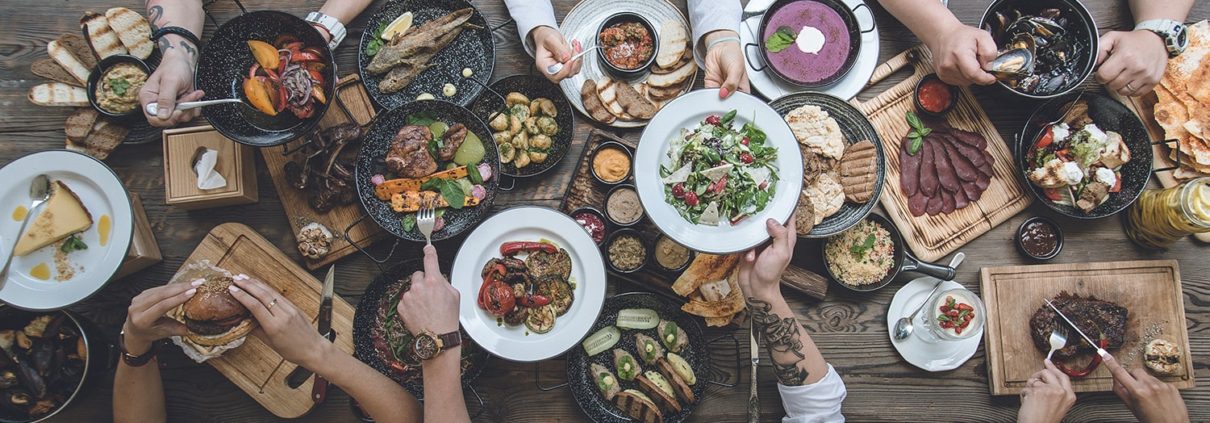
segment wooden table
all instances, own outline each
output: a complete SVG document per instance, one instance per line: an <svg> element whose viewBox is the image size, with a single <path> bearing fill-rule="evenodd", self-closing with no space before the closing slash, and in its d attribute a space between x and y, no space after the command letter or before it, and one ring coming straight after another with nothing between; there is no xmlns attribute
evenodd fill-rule
<svg viewBox="0 0 1210 423"><path fill-rule="evenodd" d="M843 411L853 421L1011 421L1020 404L1016 397L990 398L983 349L958 370L933 375L905 363L890 345L885 324L887 306L898 284L869 295L857 295L835 287L824 301L814 301L787 291L788 299L824 354L842 375L849 393ZM165 258L162 264L109 284L100 294L73 308L99 323L115 339L131 298L142 290L166 282L212 226L229 221L245 222L279 245L294 245L280 202L262 162L258 164L260 200L258 204L188 212L165 205L160 144L120 148L108 161L129 188L141 195ZM63 32L77 32L78 18L86 10L103 10L120 4L141 11L142 2L84 0L46 2L26 1L0 15L0 164L39 150L63 148L65 111L35 107L25 99L27 89L41 81L28 70L34 60L45 57L45 44ZM1180 260L1194 364L1202 385L1182 392L1194 421L1210 421L1210 263L1205 246L1184 239L1166 253L1147 252L1131 244L1124 235L1118 218L1089 222L1062 220L1068 244L1055 263L1167 258ZM276 419L209 366L193 364L177 351L162 354L169 421L272 421ZM477 421L581 421L585 419L566 388L543 393L534 384L534 366L495 360L475 383L488 405ZM1039 214L1056 217L1037 203L1033 207L961 249L968 255L956 279L976 291L980 267L1026 263L1010 243L1014 229L1027 217ZM557 206L576 160L568 158L556 170L497 197L499 208L520 204ZM748 378L744 370L735 389L710 388L693 415L692 421L741 421L744 417ZM974 90L1006 140L1011 138L1037 103L1020 99L995 87ZM111 375L101 379L53 421L108 421L111 417ZM1131 421L1131 414L1112 393L1082 395L1068 417L1070 421ZM340 261L337 272L337 292L354 303L377 272L373 263L359 254ZM497 58L495 79L530 70L531 64L510 24L495 33ZM917 38L872 1L881 33L881 61L913 45ZM1102 30L1132 27L1126 0L1086 2ZM346 394L336 392L301 421L354 422ZM767 358L759 374L763 421L779 421L783 413ZM343 70L355 69L356 43L371 12L384 3L380 0L350 26L350 35L336 55ZM318 7L323 1L246 0L249 10L280 9L300 16ZM953 0L950 6L964 23L976 24L987 2ZM821 272L818 242L801 241L794 262ZM475 2L494 27L509 20L502 1ZM551 360L540 367L542 385L552 385L566 378L561 360ZM240 13L233 2L220 0L208 9L220 23ZM579 115L571 158L581 153L584 136L592 126ZM1189 20L1210 18L1210 3L1198 2ZM570 10L575 0L557 0L555 10L560 18ZM442 255L455 254L458 244L438 245ZM610 284L615 292L635 289L622 281ZM382 241L371 252L385 255L390 243ZM621 135L637 139L639 131L630 129ZM285 248L292 257L301 260L296 250ZM206 34L216 29L208 19ZM414 245L403 253L419 254ZM734 334L744 340L746 329ZM747 363L746 347L740 358Z"/></svg>

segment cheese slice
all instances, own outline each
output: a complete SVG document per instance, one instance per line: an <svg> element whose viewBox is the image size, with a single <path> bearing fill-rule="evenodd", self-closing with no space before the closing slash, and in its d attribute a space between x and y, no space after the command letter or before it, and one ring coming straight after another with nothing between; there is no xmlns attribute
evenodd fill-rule
<svg viewBox="0 0 1210 423"><path fill-rule="evenodd" d="M673 184L685 182L692 171L693 163L686 163L686 164L669 175L662 180L662 184Z"/></svg>
<svg viewBox="0 0 1210 423"><path fill-rule="evenodd" d="M719 217L718 202L710 202L699 218L699 223L706 225L717 226L719 222Z"/></svg>
<svg viewBox="0 0 1210 423"><path fill-rule="evenodd" d="M713 182L717 182L720 178L728 173L735 166L729 163L725 163L725 164L704 170L699 173L708 178Z"/></svg>
<svg viewBox="0 0 1210 423"><path fill-rule="evenodd" d="M90 228L93 222L90 214L76 194L60 181L54 181L51 185L51 194L41 211L27 227L25 231L21 236L14 250L14 255L23 256L57 242L73 234L81 232Z"/></svg>

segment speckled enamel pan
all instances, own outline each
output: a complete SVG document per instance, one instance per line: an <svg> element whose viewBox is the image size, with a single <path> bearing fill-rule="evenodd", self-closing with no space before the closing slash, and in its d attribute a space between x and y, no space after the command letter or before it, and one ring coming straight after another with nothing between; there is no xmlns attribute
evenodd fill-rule
<svg viewBox="0 0 1210 423"><path fill-rule="evenodd" d="M574 111L558 86L539 76L527 75L513 75L500 80L490 85L491 89L501 96L506 96L511 92L519 92L531 99L544 98L550 99L555 105L557 112L555 119L559 127L559 132L553 137L546 162L532 164L518 170L512 163L501 163L501 171L504 175L512 177L526 177L538 175L556 166L566 155L574 134ZM504 100L489 91L485 91L473 104L471 108L475 115L487 122L498 112L503 110Z"/></svg>

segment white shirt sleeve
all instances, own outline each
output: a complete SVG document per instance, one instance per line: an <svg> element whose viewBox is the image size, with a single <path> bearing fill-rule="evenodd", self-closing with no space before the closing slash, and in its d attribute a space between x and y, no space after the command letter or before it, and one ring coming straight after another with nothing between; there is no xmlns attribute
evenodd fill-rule
<svg viewBox="0 0 1210 423"><path fill-rule="evenodd" d="M690 22L694 46L694 55L698 65L704 67L705 44L703 39L704 35L717 30L730 30L738 32L740 21L743 11L739 0L688 0L688 7L690 14Z"/></svg>
<svg viewBox="0 0 1210 423"><path fill-rule="evenodd" d="M783 423L823 423L844 422L845 419L841 412L841 405L847 394L843 381L829 363L827 375L814 384L797 386L789 386L778 384L779 393L787 415L782 419Z"/></svg>
<svg viewBox="0 0 1210 423"><path fill-rule="evenodd" d="M505 0L510 16L515 20L519 36L526 51L530 56L534 55L534 46L529 35L532 30L540 26L548 26L557 30L558 26L551 1L547 0Z"/></svg>

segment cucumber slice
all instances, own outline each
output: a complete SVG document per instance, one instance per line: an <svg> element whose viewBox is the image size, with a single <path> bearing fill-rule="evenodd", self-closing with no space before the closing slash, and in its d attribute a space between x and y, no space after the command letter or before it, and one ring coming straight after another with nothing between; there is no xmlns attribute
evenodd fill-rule
<svg viewBox="0 0 1210 423"><path fill-rule="evenodd" d="M626 329L648 329L655 328L660 321L660 317L658 316L657 312L651 309L624 309L619 311L616 324L618 327Z"/></svg>
<svg viewBox="0 0 1210 423"><path fill-rule="evenodd" d="M621 333L615 326L608 326L599 330L591 335L582 342L582 345L589 356L594 356L610 349L621 339Z"/></svg>
<svg viewBox="0 0 1210 423"><path fill-rule="evenodd" d="M472 132L468 131L463 143L459 147L454 156L453 161L460 165L468 165L477 163L483 160L485 154L485 150L481 139Z"/></svg>

